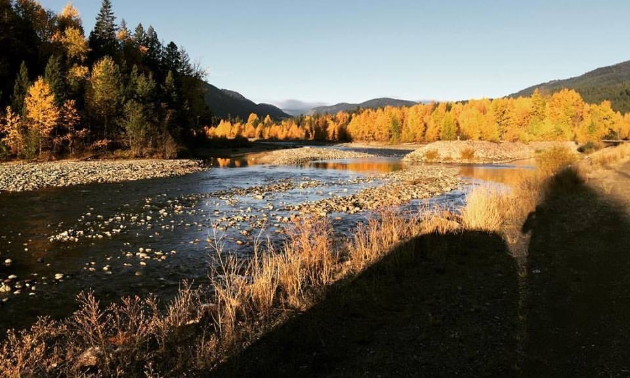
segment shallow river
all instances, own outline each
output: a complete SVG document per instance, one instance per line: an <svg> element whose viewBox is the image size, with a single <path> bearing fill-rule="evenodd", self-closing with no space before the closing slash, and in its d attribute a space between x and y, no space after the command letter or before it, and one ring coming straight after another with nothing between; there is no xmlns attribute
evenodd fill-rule
<svg viewBox="0 0 630 378"><path fill-rule="evenodd" d="M15 274L12 292L0 294L0 331L28 326L40 315L60 317L70 314L76 307L75 296L83 290L92 289L104 303L128 295L145 295L153 292L166 300L176 292L182 280L187 279L199 283L205 281L213 249L209 245L208 240L224 244L225 250L245 255L250 252L256 239L278 241L283 239L283 229L290 227L292 211L286 208L306 200L312 201L332 196L348 195L380 182L367 177L403 169L405 164L396 156L335 161L314 162L301 167L277 167L256 165L256 157L236 159L214 159L211 163L215 168L208 171L180 177L111 184L100 184L48 189L23 193L4 193L0 195L0 282ZM474 165L460 167L461 173L468 183L486 181L509 185L518 176L531 171L531 161L498 166ZM345 233L366 217L365 213L352 215L330 214L336 232ZM462 205L467 187L430 200L443 206L457 207ZM1 264L7 259L13 260L10 265ZM406 206L412 208L421 204L417 202Z"/></svg>

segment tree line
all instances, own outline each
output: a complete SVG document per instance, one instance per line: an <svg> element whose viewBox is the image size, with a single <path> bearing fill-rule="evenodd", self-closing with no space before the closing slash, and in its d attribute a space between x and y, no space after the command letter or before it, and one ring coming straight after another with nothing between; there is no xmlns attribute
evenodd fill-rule
<svg viewBox="0 0 630 378"><path fill-rule="evenodd" d="M442 140L473 140L522 142L539 141L576 141L580 143L595 142L605 139L630 139L630 113L624 115L613 110L610 101L604 101L599 104L587 104L577 91L564 89L551 95L543 95L537 90L529 97L470 100L462 102L449 102L422 104L409 107L386 107L378 109L362 109L352 112L343 112L333 115L306 116L274 122L268 117L263 120L252 114L246 122L225 120L215 127L205 127L207 137L220 137L231 138L242 137L286 140L295 139L342 141L358 140L397 143L421 143Z"/></svg>
<svg viewBox="0 0 630 378"><path fill-rule="evenodd" d="M32 158L49 154L64 155L121 148L130 149L136 156L147 155L174 157L179 146L189 142L201 125L210 124L210 113L204 99L202 84L204 73L197 65L193 64L185 50L173 42L166 44L160 40L154 28L139 24L132 32L124 20L117 24L110 0L103 0L93 29L86 38L81 18L77 9L70 2L58 13L45 9L35 0L0 0L0 104L2 111L0 118L0 157Z"/></svg>

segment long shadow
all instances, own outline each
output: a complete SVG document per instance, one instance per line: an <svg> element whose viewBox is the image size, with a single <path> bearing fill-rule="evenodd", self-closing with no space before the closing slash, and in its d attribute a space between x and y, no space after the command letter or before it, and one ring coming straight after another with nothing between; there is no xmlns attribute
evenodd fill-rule
<svg viewBox="0 0 630 378"><path fill-rule="evenodd" d="M528 264L527 339L525 350L524 372L526 376L590 377L603 376L630 376L630 226L624 205L584 184L579 184L567 191L566 181L576 181L571 172L566 172L552 187L547 200L540 205L525 225L525 231L532 230ZM621 185L630 185L630 180L620 176Z"/></svg>
<svg viewBox="0 0 630 378"><path fill-rule="evenodd" d="M324 301L273 331L213 372L213 376L236 377L303 377L378 376L382 377L453 376L514 376L517 358L518 288L516 265L501 237L484 233L466 232L456 234L422 236L408 243L392 253L353 280L333 288Z"/></svg>

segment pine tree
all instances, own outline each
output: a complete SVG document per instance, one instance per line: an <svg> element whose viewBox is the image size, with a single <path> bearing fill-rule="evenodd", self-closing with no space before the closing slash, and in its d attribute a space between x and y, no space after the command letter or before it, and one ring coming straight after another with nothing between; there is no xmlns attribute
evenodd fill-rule
<svg viewBox="0 0 630 378"><path fill-rule="evenodd" d="M94 28L90 35L90 46L97 58L108 55L113 56L115 55L117 48L116 32L117 28L115 22L115 17L112 8L111 0L103 0L101 6Z"/></svg>
<svg viewBox="0 0 630 378"><path fill-rule="evenodd" d="M19 114L23 115L25 109L24 102L27 92L31 85L29 78L28 70L25 62L22 62L19 73L14 86L13 94L11 100L12 108Z"/></svg>
<svg viewBox="0 0 630 378"><path fill-rule="evenodd" d="M151 26L147 29L146 38L146 45L147 51L146 58L147 62L151 69L155 70L159 69L159 65L162 59L162 51L163 47L154 28Z"/></svg>
<svg viewBox="0 0 630 378"><path fill-rule="evenodd" d="M167 70L172 71L177 71L181 65L179 48L174 42L170 42L164 49L163 60L162 64Z"/></svg>
<svg viewBox="0 0 630 378"><path fill-rule="evenodd" d="M51 89L55 97L56 106L60 107L65 102L66 94L66 88L65 83L63 79L63 74L61 70L60 58L57 56L51 56L46 66L45 70L44 79Z"/></svg>

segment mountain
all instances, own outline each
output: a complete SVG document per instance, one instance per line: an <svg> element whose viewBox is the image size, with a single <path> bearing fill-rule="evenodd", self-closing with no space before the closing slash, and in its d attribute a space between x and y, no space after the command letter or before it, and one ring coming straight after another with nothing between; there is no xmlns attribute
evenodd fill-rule
<svg viewBox="0 0 630 378"><path fill-rule="evenodd" d="M417 102L390 98L377 98L359 104L349 103L341 103L330 106L323 106L314 108L308 113L312 115L319 114L335 114L341 111L352 111L358 108L369 108L373 109L380 108L387 106L401 107L404 106L412 106L417 104Z"/></svg>
<svg viewBox="0 0 630 378"><path fill-rule="evenodd" d="M615 65L599 68L589 72L583 75L563 80L555 80L530 87L509 96L509 97L530 96L537 87L541 92L550 94L558 91L564 88L573 89L579 92L587 103L599 103L604 100L611 100L613 109L622 112L630 112L630 61L626 61Z"/></svg>
<svg viewBox="0 0 630 378"><path fill-rule="evenodd" d="M255 113L262 119L268 114L274 121L292 117L279 108L273 105L267 104L257 104L235 91L224 89L220 89L204 81L203 87L205 100L211 111L213 116L220 118L239 117L246 121L250 114Z"/></svg>

